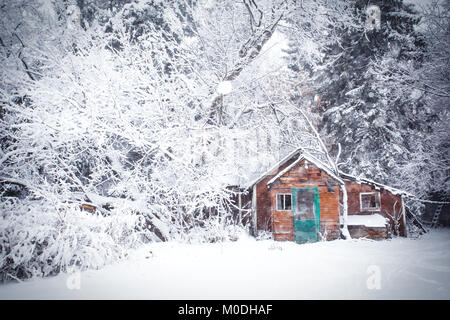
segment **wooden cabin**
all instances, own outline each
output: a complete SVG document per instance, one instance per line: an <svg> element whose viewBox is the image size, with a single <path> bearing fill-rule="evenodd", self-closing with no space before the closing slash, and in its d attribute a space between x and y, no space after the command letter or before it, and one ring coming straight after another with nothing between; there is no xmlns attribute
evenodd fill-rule
<svg viewBox="0 0 450 320"><path fill-rule="evenodd" d="M393 234L402 236L406 236L405 213L402 196L408 193L365 179L359 178L346 174L340 173L338 177L318 159L298 149L291 153L247 186L250 191L252 207L252 216L255 233L263 230L272 232L275 240L284 241L295 241L299 243L323 240L332 240L341 238L342 219L342 192L338 181L344 181L348 197L348 217L347 221L348 229L352 238L386 239Z"/></svg>

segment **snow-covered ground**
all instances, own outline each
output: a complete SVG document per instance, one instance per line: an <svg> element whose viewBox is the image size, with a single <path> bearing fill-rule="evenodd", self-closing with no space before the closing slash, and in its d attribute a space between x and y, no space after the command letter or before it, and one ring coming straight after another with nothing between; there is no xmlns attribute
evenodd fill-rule
<svg viewBox="0 0 450 320"><path fill-rule="evenodd" d="M102 269L69 274L63 274L53 277L0 285L0 299L450 299L450 229L441 229L425 235L419 239L408 239L400 238L382 241L356 240L346 241L342 240L300 245L289 242L258 241L248 238L233 242L208 244L153 243L133 252L129 259Z"/></svg>

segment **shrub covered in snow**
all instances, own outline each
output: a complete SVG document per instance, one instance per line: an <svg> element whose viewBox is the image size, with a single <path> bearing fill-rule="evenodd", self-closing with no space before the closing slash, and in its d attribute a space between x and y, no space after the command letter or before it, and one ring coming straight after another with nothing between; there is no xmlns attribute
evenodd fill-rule
<svg viewBox="0 0 450 320"><path fill-rule="evenodd" d="M127 248L133 247L140 242L141 234L133 231L139 224L139 217L135 215L129 215L114 213L106 217L93 213L81 210L79 206L74 204L51 203L43 200L37 201L18 201L14 199L10 199L1 203L0 232L0 280L18 279L56 274L61 271L67 271L69 267L75 267L81 270L89 268L97 268L121 258L125 255Z"/></svg>

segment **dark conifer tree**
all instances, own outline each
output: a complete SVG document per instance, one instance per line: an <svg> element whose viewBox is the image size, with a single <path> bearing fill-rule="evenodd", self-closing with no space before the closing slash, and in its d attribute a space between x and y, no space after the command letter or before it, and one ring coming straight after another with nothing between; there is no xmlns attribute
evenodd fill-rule
<svg viewBox="0 0 450 320"><path fill-rule="evenodd" d="M296 63L301 65L302 72L306 69L311 80L310 85L319 96L321 100L322 121L320 126L324 134L329 136L332 141L341 143L343 151L342 159L348 161L341 168L352 173L362 174L387 183L396 183L389 178L389 172L399 163L405 160L414 147L411 143L411 136L415 140L417 136L429 130L427 122L432 115L423 110L424 96L421 91L414 90L413 81L404 74L414 72L421 66L424 46L423 38L416 27L421 19L412 5L406 4L400 0L358 1L349 4L342 1L347 17L337 15L322 27L327 32L319 33L311 28L311 37L318 46L320 58L313 60L298 59ZM375 13L369 12L369 6L375 6ZM299 55L293 47L292 54ZM426 114L417 116L421 112Z"/></svg>

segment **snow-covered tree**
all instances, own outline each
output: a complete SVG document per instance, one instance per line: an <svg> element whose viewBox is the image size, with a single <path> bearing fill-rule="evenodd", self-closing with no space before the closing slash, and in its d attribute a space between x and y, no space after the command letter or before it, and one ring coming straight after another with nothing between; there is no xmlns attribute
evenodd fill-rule
<svg viewBox="0 0 450 320"><path fill-rule="evenodd" d="M299 72L308 72L310 90L319 96L323 117L321 126L332 146L334 142L340 142L343 148L341 169L357 174L361 174L412 191L418 184L410 184L411 179L419 172L406 171L400 172L403 165L410 165L419 145L425 146L438 112L427 104L427 97L418 86L418 76L423 70L425 42L422 32L418 27L421 16L412 6L401 1L390 1L370 2L378 9L379 16L369 11L366 2L328 1L320 1L313 4L306 2L296 14L301 17L318 13L318 22L314 24L304 24L301 19L293 19L290 51L291 67ZM314 11L304 10L313 6ZM407 183L405 178L408 174L410 178ZM429 188L423 188L421 195Z"/></svg>
<svg viewBox="0 0 450 320"><path fill-rule="evenodd" d="M424 63L418 74L413 75L418 80L413 87L418 90L426 97L424 111L432 115L429 120L429 130L426 136L423 155L417 152L414 158L428 157L428 159L420 162L414 159L410 163L423 163L420 173L428 175L427 184L420 192L420 196L430 195L436 200L449 199L450 181L450 146L449 142L450 122L449 106L450 101L450 5L447 1L434 1L427 6L422 7L423 15L422 28L423 26L427 48L424 54ZM423 183L419 178L415 183Z"/></svg>
<svg viewBox="0 0 450 320"><path fill-rule="evenodd" d="M103 25L98 17L86 20L86 3L47 2L47 15L38 15L38 22L54 21L44 32L34 23L23 32L23 39L7 33L2 38L2 59L8 67L1 69L6 79L2 86L2 147L0 176L2 188L1 261L2 278L26 277L38 274L50 274L74 265L84 268L100 266L123 255L124 249L146 240L160 241L169 239L214 241L227 238L234 208L230 186L249 178L249 165L253 163L255 172L277 160L279 143L277 139L278 126L286 125L288 132L303 130L300 124L292 128L289 119L294 109L283 100L283 91L291 85L280 67L269 70L259 67L259 61L286 10L282 2L228 1L211 6L209 2L165 4L133 1L109 11ZM29 8L24 2L22 6L2 7L8 14L7 26ZM21 45L23 40L27 50L27 61L10 55ZM160 23L153 23L150 9L155 6L163 8ZM217 92L217 86L226 82L231 90ZM49 12L59 17L51 21Z"/></svg>

